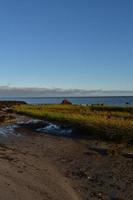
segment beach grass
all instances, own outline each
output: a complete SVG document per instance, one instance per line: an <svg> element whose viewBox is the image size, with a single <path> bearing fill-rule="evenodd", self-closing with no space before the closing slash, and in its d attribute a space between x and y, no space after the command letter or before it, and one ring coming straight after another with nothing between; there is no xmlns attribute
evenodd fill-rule
<svg viewBox="0 0 133 200"><path fill-rule="evenodd" d="M22 114L28 115L30 116L48 120L62 123L67 124L71 126L75 129L75 131L79 132L82 134L95 138L111 141L120 142L124 141L129 143L133 143L133 107L120 107L104 106L94 105L90 106L70 105L20 105L15 107L15 112Z"/></svg>

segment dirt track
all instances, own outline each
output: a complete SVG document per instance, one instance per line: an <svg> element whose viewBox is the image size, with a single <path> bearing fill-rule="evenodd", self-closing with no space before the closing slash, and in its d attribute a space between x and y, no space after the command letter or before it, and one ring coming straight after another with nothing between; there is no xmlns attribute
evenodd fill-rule
<svg viewBox="0 0 133 200"><path fill-rule="evenodd" d="M133 199L133 193L132 189L133 185L133 161L132 156L127 158L120 154L122 149L128 150L125 146L116 145L95 141L87 141L80 139L76 139L66 138L42 134L39 134L27 128L22 128L17 131L23 135L20 137L11 136L3 139L1 136L1 143L6 144L0 146L0 199L3 200L112 200L116 199L131 200ZM117 149L113 153L111 149ZM107 154L106 148L110 150Z"/></svg>
<svg viewBox="0 0 133 200"><path fill-rule="evenodd" d="M0 167L0 199L6 200L13 199L25 199L30 200L36 199L40 200L45 199L62 199L67 200L69 199L76 200L80 199L76 193L72 188L71 183L66 179L63 176L57 168L49 162L46 158L42 160L40 159L35 155L28 154L17 152L17 153L11 150L5 150L4 155L5 156L1 157L2 161ZM0 153L2 154L2 149Z"/></svg>

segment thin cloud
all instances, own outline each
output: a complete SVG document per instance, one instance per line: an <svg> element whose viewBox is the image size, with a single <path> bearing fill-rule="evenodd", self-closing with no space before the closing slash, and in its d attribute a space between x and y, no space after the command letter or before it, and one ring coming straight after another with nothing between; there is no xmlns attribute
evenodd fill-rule
<svg viewBox="0 0 133 200"><path fill-rule="evenodd" d="M53 88L49 88L41 87L43 88L33 87L20 87L4 86L0 86L0 97L53 97L64 96L68 97L73 96L73 97L80 96L133 96L133 91L115 90L93 90L75 89L71 89Z"/></svg>

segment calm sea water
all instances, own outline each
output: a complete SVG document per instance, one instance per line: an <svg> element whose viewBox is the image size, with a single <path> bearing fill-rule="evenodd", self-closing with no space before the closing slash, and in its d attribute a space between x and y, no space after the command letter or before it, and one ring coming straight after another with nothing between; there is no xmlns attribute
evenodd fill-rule
<svg viewBox="0 0 133 200"><path fill-rule="evenodd" d="M102 104L118 106L131 105L133 105L133 97L67 97L69 98L63 97L44 97L42 98L5 98L1 98L1 100L21 100L26 102L30 104L57 104L61 103L63 99L67 99L73 103L74 104Z"/></svg>

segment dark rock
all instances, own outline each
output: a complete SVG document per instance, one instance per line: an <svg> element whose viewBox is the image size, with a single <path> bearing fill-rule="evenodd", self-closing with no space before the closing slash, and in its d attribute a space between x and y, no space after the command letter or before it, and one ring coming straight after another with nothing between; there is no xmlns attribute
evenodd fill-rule
<svg viewBox="0 0 133 200"><path fill-rule="evenodd" d="M73 176L81 178L87 178L87 176L86 172L81 169L74 171L72 173Z"/></svg>
<svg viewBox="0 0 133 200"><path fill-rule="evenodd" d="M133 159L133 152L129 152L131 153L123 153L122 155L126 158L128 158Z"/></svg>
<svg viewBox="0 0 133 200"><path fill-rule="evenodd" d="M2 108L9 109L11 107L18 105L22 105L20 104L24 105L22 104L28 104L26 102L22 101L0 101L0 109L4 109Z"/></svg>
<svg viewBox="0 0 133 200"><path fill-rule="evenodd" d="M124 199L116 197L112 197L114 198L111 198L111 200L124 200Z"/></svg>
<svg viewBox="0 0 133 200"><path fill-rule="evenodd" d="M108 149L95 147L90 147L89 149L93 151L97 152L102 155L105 156L109 155L108 154Z"/></svg>
<svg viewBox="0 0 133 200"><path fill-rule="evenodd" d="M6 118L6 116L5 115L1 115L0 118L0 122L4 122Z"/></svg>
<svg viewBox="0 0 133 200"><path fill-rule="evenodd" d="M65 99L64 99L61 104L69 105L73 105L72 104L69 100Z"/></svg>

